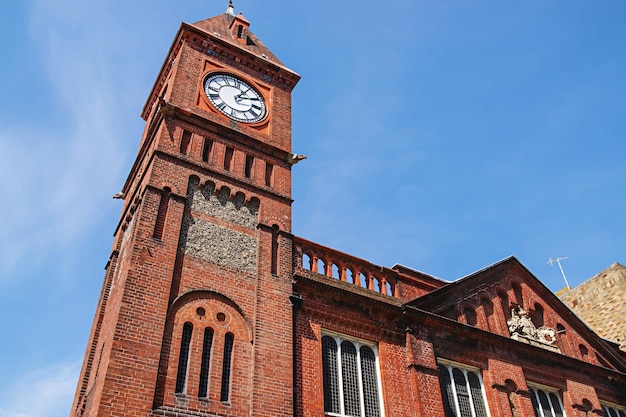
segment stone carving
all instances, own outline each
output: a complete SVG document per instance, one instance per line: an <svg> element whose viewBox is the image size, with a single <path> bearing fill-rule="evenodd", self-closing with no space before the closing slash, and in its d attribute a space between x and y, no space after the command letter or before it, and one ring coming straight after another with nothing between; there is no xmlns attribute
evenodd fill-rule
<svg viewBox="0 0 626 417"><path fill-rule="evenodd" d="M537 328L528 315L521 307L517 306L511 310L511 319L508 320L507 324L512 338L519 340L519 336L548 345L552 345L556 340L556 333L554 329L544 326Z"/></svg>

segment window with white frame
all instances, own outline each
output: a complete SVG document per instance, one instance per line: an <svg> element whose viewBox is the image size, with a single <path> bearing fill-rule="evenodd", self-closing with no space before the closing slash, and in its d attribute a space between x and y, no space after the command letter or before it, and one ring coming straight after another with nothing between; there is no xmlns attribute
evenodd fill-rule
<svg viewBox="0 0 626 417"><path fill-rule="evenodd" d="M334 416L367 417L382 417L381 405L380 378L378 368L378 355L376 345L337 335L323 335L322 340L324 402L325 414Z"/></svg>
<svg viewBox="0 0 626 417"><path fill-rule="evenodd" d="M617 406L610 404L605 403L601 403L603 411L604 411L606 417L626 417L626 409L622 407Z"/></svg>
<svg viewBox="0 0 626 417"><path fill-rule="evenodd" d="M477 369L439 359L438 362L439 376L446 417L488 417L490 416L486 401L480 371Z"/></svg>
<svg viewBox="0 0 626 417"><path fill-rule="evenodd" d="M531 393L531 399L536 417L564 417L563 405L558 390L549 388L536 386L529 384L529 386Z"/></svg>

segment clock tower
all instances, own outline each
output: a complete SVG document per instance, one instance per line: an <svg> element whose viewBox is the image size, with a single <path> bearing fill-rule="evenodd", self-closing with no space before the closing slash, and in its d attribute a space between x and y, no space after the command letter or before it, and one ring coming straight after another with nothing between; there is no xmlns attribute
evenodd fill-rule
<svg viewBox="0 0 626 417"><path fill-rule="evenodd" d="M291 166L301 158L291 153L291 92L300 77L285 66L249 29L251 23L241 14L235 15L231 2L225 13L193 24L182 24L171 46L141 114L146 123L136 159L119 196L125 200L116 232L72 409L71 416L293 416L293 328L290 298L292 291Z"/></svg>

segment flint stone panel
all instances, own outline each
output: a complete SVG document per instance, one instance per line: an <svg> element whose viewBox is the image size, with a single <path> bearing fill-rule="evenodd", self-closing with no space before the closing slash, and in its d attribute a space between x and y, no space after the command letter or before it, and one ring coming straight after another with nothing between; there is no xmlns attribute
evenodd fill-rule
<svg viewBox="0 0 626 417"><path fill-rule="evenodd" d="M231 201L230 190L224 186L216 196L215 193L215 184L208 182L200 191L197 186L193 190L191 208L194 211L198 211L235 224L254 230L258 222L258 199L245 204L245 195L242 193L237 193Z"/></svg>
<svg viewBox="0 0 626 417"><path fill-rule="evenodd" d="M188 217L186 220L188 229L188 233L184 250L185 254L202 259L215 264L226 267L249 273L254 273L256 269L257 241L254 237L225 228L214 224L208 221Z"/></svg>

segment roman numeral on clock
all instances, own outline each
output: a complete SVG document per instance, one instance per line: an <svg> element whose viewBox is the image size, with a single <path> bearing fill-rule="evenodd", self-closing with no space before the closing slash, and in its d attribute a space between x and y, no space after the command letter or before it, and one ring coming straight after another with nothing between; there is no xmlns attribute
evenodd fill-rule
<svg viewBox="0 0 626 417"><path fill-rule="evenodd" d="M266 114L266 106L263 98L258 91L243 81L234 76L224 73L217 73L207 77L204 82L204 91L211 104L224 115L234 120L243 122L252 123L262 120Z"/></svg>

